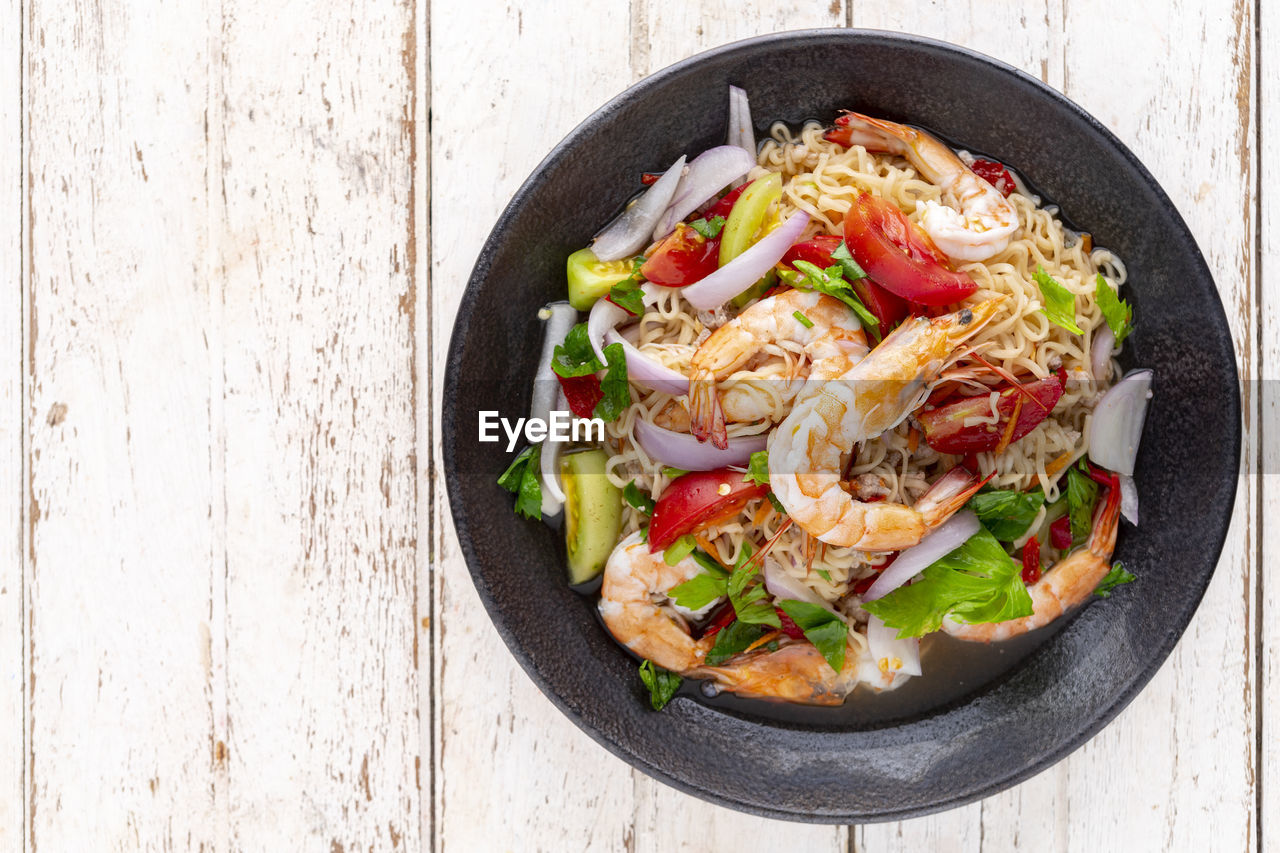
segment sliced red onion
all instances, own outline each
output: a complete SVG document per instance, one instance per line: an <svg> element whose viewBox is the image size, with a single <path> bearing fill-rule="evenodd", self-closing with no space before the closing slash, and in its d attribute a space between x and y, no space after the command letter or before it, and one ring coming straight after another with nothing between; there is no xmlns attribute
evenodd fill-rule
<svg viewBox="0 0 1280 853"><path fill-rule="evenodd" d="M628 312L606 299L599 299L592 307L588 320L588 336L597 357L603 363L607 361L604 352L605 344L621 343L626 354L628 379L648 388L679 396L688 393L688 380L684 375L644 355L628 340L616 330L616 326L631 316ZM641 287L643 304L652 304L656 298L655 285L647 284Z"/></svg>
<svg viewBox="0 0 1280 853"><path fill-rule="evenodd" d="M736 146L726 145L709 149L691 161L671 203L659 218L652 235L654 240L660 239L674 230L676 224L733 181L745 174L756 164L755 156Z"/></svg>
<svg viewBox="0 0 1280 853"><path fill-rule="evenodd" d="M878 616L870 615L867 628L867 634L869 653L878 666L881 659L889 659L889 672L901 675L918 676L922 675L918 638L914 637L898 639L898 629L889 628ZM892 662L896 659L901 662L901 666L895 668Z"/></svg>
<svg viewBox="0 0 1280 853"><path fill-rule="evenodd" d="M632 204L596 237L592 245L592 251L600 261L612 261L635 255L650 243L655 226L674 198L680 182L687 157L682 155L637 201Z"/></svg>
<svg viewBox="0 0 1280 853"><path fill-rule="evenodd" d="M550 441L543 441L539 458L542 501L541 513L545 517L554 517L560 513L566 499L560 480L559 464L564 446L564 442Z"/></svg>
<svg viewBox="0 0 1280 853"><path fill-rule="evenodd" d="M906 583L931 564L960 546L978 531L980 524L976 515L969 510L962 510L924 537L918 545L901 551L896 559L879 577L863 595L863 601L875 601Z"/></svg>
<svg viewBox="0 0 1280 853"><path fill-rule="evenodd" d="M577 321L577 311L567 302L557 302L546 305L538 314L544 321L544 335L540 358L531 396L530 418L548 421L560 387L551 366L555 346L561 344L570 330Z"/></svg>
<svg viewBox="0 0 1280 853"><path fill-rule="evenodd" d="M1109 389L1095 407L1089 439L1089 457L1096 465L1127 476L1132 476L1148 404L1153 375L1149 368L1130 372Z"/></svg>
<svg viewBox="0 0 1280 853"><path fill-rule="evenodd" d="M728 440L728 447L722 450L717 448L710 442L701 442L692 435L670 431L638 418L634 427L636 440L648 455L661 464L688 471L704 471L732 465L747 465L752 453L766 449L768 435L733 437Z"/></svg>
<svg viewBox="0 0 1280 853"><path fill-rule="evenodd" d="M1109 326L1103 325L1094 337L1092 342L1091 357L1091 368L1094 379L1100 381L1106 381L1108 368L1115 346L1115 338L1114 334Z"/></svg>
<svg viewBox="0 0 1280 853"><path fill-rule="evenodd" d="M762 238L729 263L701 280L682 289L680 294L695 307L702 310L713 310L753 285L781 260L783 256L802 234L810 219L809 214L800 210L779 227Z"/></svg>
<svg viewBox="0 0 1280 853"><path fill-rule="evenodd" d="M1139 524L1138 505L1138 493L1134 479L1130 475L1118 474L1121 496L1120 513L1135 526Z"/></svg>
<svg viewBox="0 0 1280 853"><path fill-rule="evenodd" d="M742 88L730 85L729 90L729 119L727 144L743 148L754 160L757 152L753 126L747 94ZM731 183L735 187L743 183L745 179L739 178Z"/></svg>

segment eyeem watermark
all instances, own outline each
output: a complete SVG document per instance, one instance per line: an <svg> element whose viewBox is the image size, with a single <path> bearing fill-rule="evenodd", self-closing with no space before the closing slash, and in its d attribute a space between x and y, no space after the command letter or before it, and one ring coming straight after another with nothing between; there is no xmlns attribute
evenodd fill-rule
<svg viewBox="0 0 1280 853"><path fill-rule="evenodd" d="M519 418L514 421L500 416L496 410L481 410L478 414L478 440L483 443L500 442L499 426L507 438L507 453L512 451L519 445L521 434L531 444L546 441L556 442L603 441L605 436L605 422L599 418L577 418L567 411L551 410L549 421L538 418Z"/></svg>

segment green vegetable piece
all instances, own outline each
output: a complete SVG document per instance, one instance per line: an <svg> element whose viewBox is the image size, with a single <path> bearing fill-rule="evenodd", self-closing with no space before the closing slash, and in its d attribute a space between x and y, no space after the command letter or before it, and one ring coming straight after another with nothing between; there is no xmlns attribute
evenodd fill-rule
<svg viewBox="0 0 1280 853"><path fill-rule="evenodd" d="M766 629L759 625L736 620L716 634L716 642L705 658L705 664L713 666L721 664L746 650L753 643L760 639L764 634Z"/></svg>
<svg viewBox="0 0 1280 853"><path fill-rule="evenodd" d="M792 314L799 323L806 328L810 329L814 327L814 323L804 314L801 311L797 310Z"/></svg>
<svg viewBox="0 0 1280 853"><path fill-rule="evenodd" d="M554 348L551 365L554 372L562 377L571 378L595 373L604 367L598 359L590 342L587 322L574 325L567 334L564 342Z"/></svg>
<svg viewBox="0 0 1280 853"><path fill-rule="evenodd" d="M778 277L776 269L770 269L764 276L749 288L731 299L733 303L738 308L746 307L749 302L760 298L777 283Z"/></svg>
<svg viewBox="0 0 1280 853"><path fill-rule="evenodd" d="M614 285L609 289L608 300L635 317L643 313L643 294L640 289L643 279L633 275Z"/></svg>
<svg viewBox="0 0 1280 853"><path fill-rule="evenodd" d="M841 266L844 278L849 281L853 281L867 277L865 271L860 267L852 256L843 240L832 254L832 258Z"/></svg>
<svg viewBox="0 0 1280 853"><path fill-rule="evenodd" d="M600 261L589 247L575 252L568 257L566 264L569 303L578 311L588 311L599 298L608 294L612 286L632 275L635 265L633 259L605 262Z"/></svg>
<svg viewBox="0 0 1280 853"><path fill-rule="evenodd" d="M674 480L690 472L684 469L680 469L673 467L667 466L662 469L664 473L670 480Z"/></svg>
<svg viewBox="0 0 1280 853"><path fill-rule="evenodd" d="M847 640L847 624L835 614L822 607L806 602L794 600L779 601L778 606L803 631L805 636L820 652L835 672L840 672L844 664Z"/></svg>
<svg viewBox="0 0 1280 853"><path fill-rule="evenodd" d="M777 512L781 515L786 515L787 513L785 508L778 499L774 493L771 490L766 496L776 512Z"/></svg>
<svg viewBox="0 0 1280 853"><path fill-rule="evenodd" d="M813 290L838 299L851 309L870 330L878 334L879 320L867 309L849 283L839 276L840 268L834 265L824 270L809 262L801 260L795 260L794 267L805 276L793 281L793 286L802 289ZM781 271L780 276L787 277Z"/></svg>
<svg viewBox="0 0 1280 853"><path fill-rule="evenodd" d="M595 407L593 414L607 422L615 421L631 403L629 382L628 384L625 352L621 343L612 343L604 347L604 353L607 360L607 371L601 382L602 397Z"/></svg>
<svg viewBox="0 0 1280 853"><path fill-rule="evenodd" d="M924 569L921 580L899 588L875 601L863 603L864 608L898 631L898 638L920 636L938 630L947 615L967 623L1000 622L1029 615L1033 612L1032 600L1021 578L1021 565L1010 558L992 534L983 527L976 534L959 547Z"/></svg>
<svg viewBox="0 0 1280 853"><path fill-rule="evenodd" d="M1046 500L1042 489L1027 492L1009 490L986 490L975 494L968 503L968 508L973 510L985 527L1000 541L1013 542L1025 533Z"/></svg>
<svg viewBox="0 0 1280 853"><path fill-rule="evenodd" d="M540 445L533 445L520 452L497 481L500 486L517 495L514 510L516 514L529 519L540 520L542 500L541 487L538 477L539 469Z"/></svg>
<svg viewBox="0 0 1280 853"><path fill-rule="evenodd" d="M1094 594L1104 598L1109 598L1113 590L1118 586L1132 582L1136 580L1135 576L1124 569L1122 563L1117 561L1095 590Z"/></svg>
<svg viewBox="0 0 1280 853"><path fill-rule="evenodd" d="M708 220L701 218L697 219L689 223L691 228L708 240L713 239L720 234L725 224L725 218L721 216L717 215Z"/></svg>
<svg viewBox="0 0 1280 853"><path fill-rule="evenodd" d="M821 569L816 569L817 574L824 580L828 583L832 583L833 582L830 574L827 570Z"/></svg>
<svg viewBox="0 0 1280 853"><path fill-rule="evenodd" d="M721 268L740 255L751 245L752 240L763 224L770 206L782 196L782 176L776 172L752 181L733 205L722 231L719 264Z"/></svg>
<svg viewBox="0 0 1280 853"><path fill-rule="evenodd" d="M566 497L565 510L565 532L570 582L575 585L591 581L602 571L617 542L622 520L622 493L604 474L608 456L602 449L592 449L568 454L561 460L561 479Z"/></svg>
<svg viewBox="0 0 1280 853"><path fill-rule="evenodd" d="M662 710L671 700L683 681L682 676L657 666L652 661L646 660L640 664L639 673L642 680L649 692L651 707L656 711Z"/></svg>
<svg viewBox="0 0 1280 853"><path fill-rule="evenodd" d="M768 625L780 629L781 623L770 601L766 590L759 577L759 567L755 564L747 565L750 555L750 546L744 544L743 550L733 573L727 582L727 593L739 620L747 623Z"/></svg>
<svg viewBox="0 0 1280 853"><path fill-rule="evenodd" d="M1033 277L1038 284L1045 306L1038 310L1053 323L1076 334L1083 334L1083 330L1077 325L1075 310L1075 296L1060 283L1045 272L1042 266L1038 265Z"/></svg>
<svg viewBox="0 0 1280 853"><path fill-rule="evenodd" d="M651 516L656 505L655 501L651 497L640 490L633 481L626 485L623 490L623 496L627 503L642 513Z"/></svg>
<svg viewBox="0 0 1280 853"><path fill-rule="evenodd" d="M1098 274L1096 278L1095 298L1107 324L1113 332L1117 347L1132 332L1133 328L1131 306L1125 301L1119 299L1117 291L1111 287L1102 275Z"/></svg>
<svg viewBox="0 0 1280 853"><path fill-rule="evenodd" d="M750 458L747 472L744 476L744 482L752 482L762 485L769 485L768 450L753 452Z"/></svg>
<svg viewBox="0 0 1280 853"><path fill-rule="evenodd" d="M1098 484L1094 481L1080 467L1074 466L1068 469L1067 480L1067 497L1073 543L1078 545L1087 538L1092 528L1092 516L1098 493ZM1082 458L1081 466L1087 464Z"/></svg>
<svg viewBox="0 0 1280 853"><path fill-rule="evenodd" d="M696 541L691 534L686 534L673 542L664 550L663 558L667 565L674 566L691 554L696 547Z"/></svg>

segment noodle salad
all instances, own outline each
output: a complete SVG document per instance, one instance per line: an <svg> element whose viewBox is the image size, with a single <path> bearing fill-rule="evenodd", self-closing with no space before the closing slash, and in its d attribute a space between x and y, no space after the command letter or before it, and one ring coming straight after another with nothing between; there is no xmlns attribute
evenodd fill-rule
<svg viewBox="0 0 1280 853"><path fill-rule="evenodd" d="M566 410L599 426L594 441L540 442L520 453L498 482L516 494L516 512L563 525L571 584L597 599L602 624L635 656L655 710L667 704L684 678L701 680L703 690L818 705L840 705L859 684L886 691L923 674L919 639L937 631L975 642L996 642L1045 626L1075 606L1135 578L1112 560L1120 515L1137 523L1137 495L1132 476L1152 379L1149 369L1122 374L1116 356L1133 327L1132 308L1119 296L1127 277L1122 260L1071 229L1005 165L952 149L923 130L846 111L832 125L775 123L757 146L744 91L731 86L729 143L641 178L647 189L567 264L569 300L543 309L546 336L533 403L534 416Z"/></svg>

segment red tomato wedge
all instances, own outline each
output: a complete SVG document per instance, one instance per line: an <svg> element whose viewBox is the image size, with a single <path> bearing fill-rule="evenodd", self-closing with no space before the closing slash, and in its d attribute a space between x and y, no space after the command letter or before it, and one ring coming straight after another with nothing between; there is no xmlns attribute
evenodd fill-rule
<svg viewBox="0 0 1280 853"><path fill-rule="evenodd" d="M649 544L652 553L661 552L683 535L694 532L737 513L749 500L765 495L769 490L769 486L745 481L743 472L725 468L709 471L684 474L672 482L657 501L649 527Z"/></svg>
<svg viewBox="0 0 1280 853"><path fill-rule="evenodd" d="M916 417L923 428L926 443L939 452L961 455L996 450L1017 404L1018 388L1008 387L1002 391L995 407L1001 420L994 424L981 423L965 427L966 419L990 415L989 396L984 394L961 399L920 414ZM1063 387L1056 375L1042 380L1023 384L1021 388L1035 400L1025 399L1009 442L1018 441L1046 418L1062 395Z"/></svg>
<svg viewBox="0 0 1280 853"><path fill-rule="evenodd" d="M719 264L719 238L709 240L682 222L676 226L676 230L661 243L641 266L640 273L647 280L667 287L680 287L695 283L715 271Z"/></svg>
<svg viewBox="0 0 1280 853"><path fill-rule="evenodd" d="M978 285L968 276L950 269L946 256L937 249L927 235L916 226L891 202L862 193L846 214L844 220L844 240L853 258L876 283L903 299L929 306L947 305L959 301L976 291Z"/></svg>
<svg viewBox="0 0 1280 853"><path fill-rule="evenodd" d="M851 282L855 292L863 303L880 322L880 333L884 335L911 312L909 303L881 287L868 277ZM820 235L809 240L793 245L783 257L782 262L792 264L797 260L803 260L824 269L836 263L831 256L841 244L842 238L832 235Z"/></svg>

